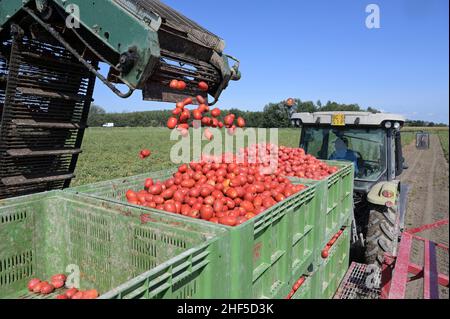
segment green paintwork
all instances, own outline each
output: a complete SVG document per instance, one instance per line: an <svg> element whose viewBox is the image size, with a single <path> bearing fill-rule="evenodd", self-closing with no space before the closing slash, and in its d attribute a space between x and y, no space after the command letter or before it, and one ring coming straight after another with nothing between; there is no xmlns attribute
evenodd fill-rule
<svg viewBox="0 0 450 319"><path fill-rule="evenodd" d="M390 181L386 182L381 182L373 186L368 195L367 196L368 201L373 204L377 205L384 206L387 201L390 201L395 204L397 203L398 195L398 187L399 181ZM382 195L383 191L391 191L395 195L391 198L387 198Z"/></svg>
<svg viewBox="0 0 450 319"><path fill-rule="evenodd" d="M97 1L75 0L68 1L64 0L53 0L64 9L70 4L74 4L79 7L81 23L85 27L98 37L101 41L120 54L128 51L129 48L136 47L139 56L139 60L129 74L121 77L122 80L134 88L142 88L146 79L145 74L149 74L160 57L160 50L157 30L153 30L150 26L129 13L111 0ZM109 39L104 35L109 33Z"/></svg>
<svg viewBox="0 0 450 319"><path fill-rule="evenodd" d="M12 17L25 5L29 2L33 1L31 0L0 0L0 30L3 25Z"/></svg>
<svg viewBox="0 0 450 319"><path fill-rule="evenodd" d="M118 54L127 52L129 48L136 47L139 58L136 64L128 74L121 77L121 80L133 88L138 89L143 88L144 84L160 57L160 49L157 30L153 30L151 26L130 13L111 0L96 1L76 0L51 0L65 10L67 6L72 5L78 6L80 15L80 23L94 34L100 40L106 45ZM30 1L14 0L0 0L0 27L9 21L11 17Z"/></svg>

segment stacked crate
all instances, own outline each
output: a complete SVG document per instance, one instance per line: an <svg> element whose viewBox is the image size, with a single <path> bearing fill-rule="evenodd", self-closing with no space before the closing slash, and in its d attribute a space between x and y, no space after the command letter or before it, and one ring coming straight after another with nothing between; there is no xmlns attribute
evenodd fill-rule
<svg viewBox="0 0 450 319"><path fill-rule="evenodd" d="M307 279L304 283L295 293L291 299L329 299L333 297L349 266L350 260L349 251L350 253L351 224L353 217L353 187L354 171L353 164L344 164L340 162L328 161L327 164L334 165L339 167L339 171L320 182L325 189L322 193L324 196L322 197L320 213L316 220L317 233L319 234L316 241L314 265L311 270L303 275ZM343 232L332 246L327 250L328 255L325 259L322 255L322 252L330 241L341 229ZM299 277L294 277L291 281L291 288L299 278ZM295 182L299 183L305 180L291 179Z"/></svg>
<svg viewBox="0 0 450 319"><path fill-rule="evenodd" d="M291 297L296 299L332 297L348 267L350 231L348 227L329 251L328 259L321 258L321 251L328 241L341 227L349 225L352 213L353 165L339 163L340 170L323 181L304 180L295 182L305 184L307 188L281 202L240 226L230 227L128 204L125 198L125 191L142 189L145 179L165 180L174 173L175 169L78 187L62 192L53 192L7 200L0 203L0 242L15 244L0 249L0 262L11 267L3 267L0 273L0 297L32 297L24 290L27 280L33 277L46 277L53 273L66 271L62 267L67 263L80 263L89 276L83 284L88 288L100 288L103 298L285 298L300 277L306 277L301 286ZM140 218L144 213L149 222L142 223ZM66 249L57 243L68 243Z"/></svg>

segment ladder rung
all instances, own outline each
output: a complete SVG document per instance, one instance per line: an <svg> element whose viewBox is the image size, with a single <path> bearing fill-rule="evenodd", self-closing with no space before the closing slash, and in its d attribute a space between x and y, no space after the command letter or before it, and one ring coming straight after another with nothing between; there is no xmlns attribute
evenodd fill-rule
<svg viewBox="0 0 450 319"><path fill-rule="evenodd" d="M84 101L85 97L73 94L69 94L65 93L57 92L46 91L41 89L32 88L18 87L17 90L23 94L31 95L35 95L43 97L52 98L57 98L66 100L79 101Z"/></svg>
<svg viewBox="0 0 450 319"><path fill-rule="evenodd" d="M45 128L50 128L71 129L79 129L87 127L83 125L81 125L77 124L79 123L66 123L44 122L37 122L34 120L24 120L16 119L11 121L18 126L30 127Z"/></svg>
<svg viewBox="0 0 450 319"><path fill-rule="evenodd" d="M62 149L44 150L34 151L28 148L23 148L25 149L20 149L8 150L7 152L9 156L14 157L26 157L56 155L65 155L69 154L73 155L82 153L81 149Z"/></svg>
<svg viewBox="0 0 450 319"><path fill-rule="evenodd" d="M36 178L28 179L22 175L19 176L9 177L2 178L2 183L7 186L14 186L32 184L47 182L58 181L72 179L76 176L73 174L66 174L64 175L51 176Z"/></svg>
<svg viewBox="0 0 450 319"><path fill-rule="evenodd" d="M52 63L59 64L68 65L80 68L81 70L83 67L84 66L80 63L70 61L66 59L62 60L54 59L50 57L29 52L21 52L21 55L37 59L42 61L43 60Z"/></svg>

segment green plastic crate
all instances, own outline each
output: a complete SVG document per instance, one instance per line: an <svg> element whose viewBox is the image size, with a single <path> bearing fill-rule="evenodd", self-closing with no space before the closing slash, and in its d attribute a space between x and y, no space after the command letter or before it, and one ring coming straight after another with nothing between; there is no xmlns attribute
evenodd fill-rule
<svg viewBox="0 0 450 319"><path fill-rule="evenodd" d="M55 191L51 192L0 201L0 298L39 298L38 295L28 293L26 287L29 279L36 277L44 280L57 273L65 273L67 265L77 265L80 269L82 289L96 289L102 294L99 298L115 298L119 299L138 298L148 299L153 298L229 298L228 274L226 270L229 266L221 252L228 250L227 242L220 237L227 234L223 230L179 219L175 216L169 216L97 200L68 193ZM138 217L143 213L149 214L150 222L142 223ZM54 298L58 291L45 297Z"/></svg>
<svg viewBox="0 0 450 319"><path fill-rule="evenodd" d="M349 258L350 248L350 227L346 227L342 234L329 251L329 255L328 258L324 259L318 264L317 271L319 278L315 299L332 299L337 290L349 267L350 262Z"/></svg>
<svg viewBox="0 0 450 319"><path fill-rule="evenodd" d="M317 254L316 249L316 242L321 237L316 220L323 196L320 192L325 190L325 182L317 182L305 181L308 188L278 204L244 224L237 227L228 227L182 216L180 218L201 224L228 230L231 249L228 253L230 257L232 286L231 293L232 298L283 298L288 292L288 282L295 276L299 277L313 262ZM118 179L69 189L67 191L133 207L126 201L125 194L128 189L138 190L142 189L145 179L150 177L161 180L169 178L177 169ZM163 214L170 214L163 211L156 211ZM147 208L141 208L151 211L157 210Z"/></svg>
<svg viewBox="0 0 450 319"><path fill-rule="evenodd" d="M318 249L323 247L334 234L353 217L353 196L354 168L353 163L338 161L323 161L331 166L337 166L339 171L329 176L321 181L325 182L326 186L325 190L321 191L322 197L321 207L318 209L321 214L317 218L318 227L322 227L319 231L323 236L316 241ZM312 181L307 179L289 178L295 183L319 183L316 181Z"/></svg>

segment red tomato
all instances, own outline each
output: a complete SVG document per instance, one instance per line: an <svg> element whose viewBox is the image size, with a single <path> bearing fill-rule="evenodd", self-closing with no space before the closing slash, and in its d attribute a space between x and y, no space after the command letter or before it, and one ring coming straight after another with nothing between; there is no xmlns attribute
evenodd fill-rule
<svg viewBox="0 0 450 319"><path fill-rule="evenodd" d="M209 87L207 83L203 81L201 81L200 83L199 81L198 88L202 91L206 91L204 92L208 91Z"/></svg>
<svg viewBox="0 0 450 319"><path fill-rule="evenodd" d="M153 195L159 195L161 194L163 190L161 184L156 184L149 187L148 192Z"/></svg>
<svg viewBox="0 0 450 319"><path fill-rule="evenodd" d="M235 226L237 222L237 218L232 216L226 216L219 219L219 223L224 225L231 226Z"/></svg>
<svg viewBox="0 0 450 319"><path fill-rule="evenodd" d="M227 194L225 195L232 199L236 199L238 197L238 193L235 188L231 188L231 187L227 189L225 194Z"/></svg>
<svg viewBox="0 0 450 319"><path fill-rule="evenodd" d="M140 154L144 157L149 157L151 155L151 151L147 149L145 149L141 151Z"/></svg>
<svg viewBox="0 0 450 319"><path fill-rule="evenodd" d="M188 165L186 164L181 165L178 169L178 172L182 173L182 174L187 172L188 170Z"/></svg>
<svg viewBox="0 0 450 319"><path fill-rule="evenodd" d="M167 123L167 127L170 129L174 129L177 125L178 124L178 120L174 117L170 117Z"/></svg>
<svg viewBox="0 0 450 319"><path fill-rule="evenodd" d="M51 283L55 289L58 289L63 287L65 283L65 281L59 280L52 280Z"/></svg>
<svg viewBox="0 0 450 319"><path fill-rule="evenodd" d="M193 103L193 99L190 97L186 98L183 102L184 106L185 106L189 105Z"/></svg>
<svg viewBox="0 0 450 319"><path fill-rule="evenodd" d="M328 258L329 254L329 253L328 249L324 249L323 251L322 249L321 255L323 259L324 259Z"/></svg>
<svg viewBox="0 0 450 319"><path fill-rule="evenodd" d="M196 98L199 104L206 104L206 100L203 96L199 95L198 94Z"/></svg>
<svg viewBox="0 0 450 319"><path fill-rule="evenodd" d="M244 128L246 124L245 120L241 117L240 116L237 120L237 126L241 128Z"/></svg>
<svg viewBox="0 0 450 319"><path fill-rule="evenodd" d="M147 190L148 189L155 184L154 183L154 182L152 178L147 178L145 181L144 186Z"/></svg>
<svg viewBox="0 0 450 319"><path fill-rule="evenodd" d="M161 197L166 200L168 200L172 198L174 194L174 191L170 189L168 189L166 190L161 193Z"/></svg>
<svg viewBox="0 0 450 319"><path fill-rule="evenodd" d="M230 115L225 116L223 123L226 125L224 126L230 127L232 126L235 118L236 117L232 114L228 114Z"/></svg>
<svg viewBox="0 0 450 319"><path fill-rule="evenodd" d="M178 81L177 85L177 89L180 90L185 90L187 85L186 84L184 81Z"/></svg>
<svg viewBox="0 0 450 319"><path fill-rule="evenodd" d="M65 294L61 294L59 295L54 299L69 299Z"/></svg>
<svg viewBox="0 0 450 319"><path fill-rule="evenodd" d="M37 285L42 282L40 281L42 280L35 278L31 279L28 283L28 287L27 285L29 291L33 291L36 286Z"/></svg>
<svg viewBox="0 0 450 319"><path fill-rule="evenodd" d="M188 109L184 109L180 115L180 122L184 122L190 119L190 111Z"/></svg>
<svg viewBox="0 0 450 319"><path fill-rule="evenodd" d="M214 212L217 213L222 212L224 208L224 205L222 201L216 200L213 205Z"/></svg>
<svg viewBox="0 0 450 319"><path fill-rule="evenodd" d="M220 109L216 108L211 111L211 116L213 116L215 118L219 117L221 114L221 113Z"/></svg>
<svg viewBox="0 0 450 319"><path fill-rule="evenodd" d="M253 213L247 213L244 217L248 219L246 220L249 220L257 216Z"/></svg>
<svg viewBox="0 0 450 319"><path fill-rule="evenodd" d="M203 205L200 211L201 218L205 220L208 220L214 216L214 212L213 208L209 205Z"/></svg>
<svg viewBox="0 0 450 319"><path fill-rule="evenodd" d="M178 80L172 80L170 83L170 88L174 89L178 89Z"/></svg>
<svg viewBox="0 0 450 319"><path fill-rule="evenodd" d="M34 293L40 293L40 292L42 288L45 284L48 284L48 282L40 282L36 284L35 283L33 290Z"/></svg>
<svg viewBox="0 0 450 319"><path fill-rule="evenodd" d="M203 117L201 120L202 125L205 126L210 126L212 124L212 120L208 117Z"/></svg>
<svg viewBox="0 0 450 319"><path fill-rule="evenodd" d="M194 120L202 120L203 114L202 116L202 112L198 109L194 110L193 109L192 113Z"/></svg>
<svg viewBox="0 0 450 319"><path fill-rule="evenodd" d="M172 202L165 202L164 207L164 211L166 211L172 213L176 213L177 211L175 204Z"/></svg>
<svg viewBox="0 0 450 319"><path fill-rule="evenodd" d="M71 288L69 289L65 292L65 294L70 300L78 291L78 289L74 288Z"/></svg>
<svg viewBox="0 0 450 319"><path fill-rule="evenodd" d="M255 207L254 206L251 202L247 201L243 201L240 205L240 207L242 207L245 211L246 213L250 213L255 211Z"/></svg>
<svg viewBox="0 0 450 319"><path fill-rule="evenodd" d="M183 111L182 108L177 108L179 107L175 108L172 112L172 115L177 116L179 116L182 112Z"/></svg>
<svg viewBox="0 0 450 319"><path fill-rule="evenodd" d="M202 113L209 112L209 106L206 104L200 104L198 108L198 110Z"/></svg>
<svg viewBox="0 0 450 319"><path fill-rule="evenodd" d="M219 224L219 218L215 217L212 217L209 221L213 223Z"/></svg>
<svg viewBox="0 0 450 319"><path fill-rule="evenodd" d="M133 201L137 200L137 195L134 191L130 190L129 189L126 193L126 197L129 201Z"/></svg>
<svg viewBox="0 0 450 319"><path fill-rule="evenodd" d="M94 299L98 298L99 294L97 290L95 289L90 289L92 290L88 290L84 292L83 293L83 299Z"/></svg>
<svg viewBox="0 0 450 319"><path fill-rule="evenodd" d="M71 299L75 300L84 299L84 295L82 291L79 291L75 293L71 298Z"/></svg>
<svg viewBox="0 0 450 319"><path fill-rule="evenodd" d="M40 293L41 293L45 295L52 293L55 289L55 288L52 284L46 283L45 283L41 286Z"/></svg>

